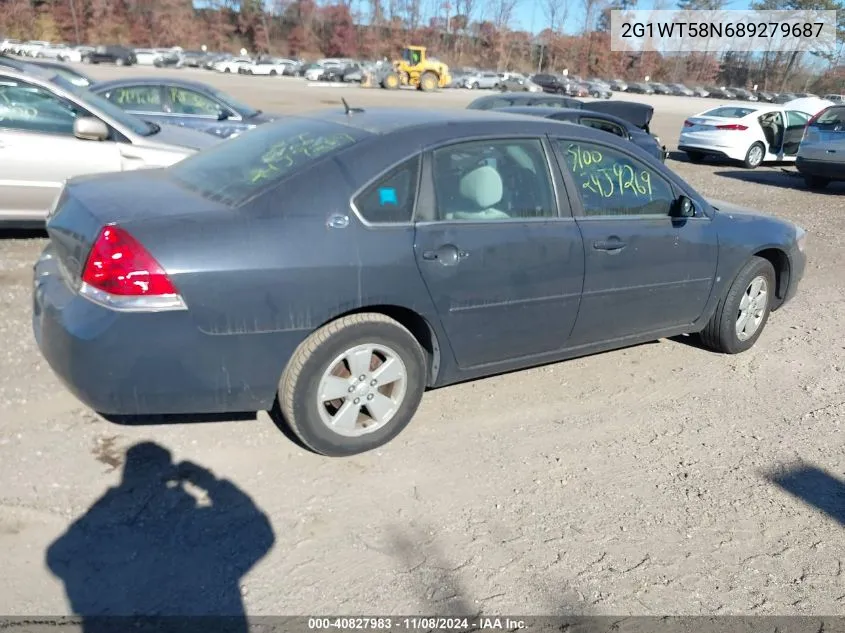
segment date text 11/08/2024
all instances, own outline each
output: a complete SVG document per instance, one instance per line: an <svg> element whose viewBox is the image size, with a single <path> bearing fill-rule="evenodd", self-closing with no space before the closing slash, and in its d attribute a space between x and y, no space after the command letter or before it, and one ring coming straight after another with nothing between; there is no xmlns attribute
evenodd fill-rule
<svg viewBox="0 0 845 633"><path fill-rule="evenodd" d="M475 617L471 618L451 617L410 617L402 618L380 617L339 617L335 618L308 618L308 629L313 631L362 630L392 630L441 631L479 631L494 630L511 631L527 628L527 623L523 620L514 618L490 617Z"/></svg>

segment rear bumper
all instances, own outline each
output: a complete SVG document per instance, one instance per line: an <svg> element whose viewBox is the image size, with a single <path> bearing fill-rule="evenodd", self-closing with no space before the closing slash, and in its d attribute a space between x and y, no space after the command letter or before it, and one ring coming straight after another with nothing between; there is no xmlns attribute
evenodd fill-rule
<svg viewBox="0 0 845 633"><path fill-rule="evenodd" d="M806 159L799 156L796 159L796 168L802 174L827 178L834 180L845 180L845 160L837 162Z"/></svg>
<svg viewBox="0 0 845 633"><path fill-rule="evenodd" d="M688 152L695 152L706 155L727 158L734 158L727 152L730 150L716 148L711 146L705 146L697 145L681 142L678 146L679 151Z"/></svg>
<svg viewBox="0 0 845 633"><path fill-rule="evenodd" d="M271 409L284 364L308 332L290 332L259 334L207 335L196 328L189 311L146 313L120 313L92 303L67 286L49 246L34 267L32 326L39 349L52 370L79 400L99 413L115 415L143 415L246 412Z"/></svg>

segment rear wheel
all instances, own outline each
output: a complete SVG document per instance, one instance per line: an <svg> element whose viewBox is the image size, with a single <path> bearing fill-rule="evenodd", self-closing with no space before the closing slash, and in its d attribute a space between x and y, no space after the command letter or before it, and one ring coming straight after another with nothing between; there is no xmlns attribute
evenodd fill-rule
<svg viewBox="0 0 845 633"><path fill-rule="evenodd" d="M413 335L399 323L382 314L364 313L341 318L317 330L302 343L292 357L281 378L278 395L280 408L287 423L303 443L316 452L329 456L347 456L371 450L388 443L406 427L418 408L426 383L425 355Z"/></svg>
<svg viewBox="0 0 845 633"><path fill-rule="evenodd" d="M124 66L125 64L125 63L124 59L120 58L117 58L115 61L116 66Z"/></svg>
<svg viewBox="0 0 845 633"><path fill-rule="evenodd" d="M770 309L776 288L776 277L774 268L768 260L754 256L744 265L725 294L720 300L714 313L704 330L700 334L702 342L708 347L716 351L731 354L743 352L752 347L762 333L770 313Z"/></svg>
<svg viewBox="0 0 845 633"><path fill-rule="evenodd" d="M420 78L419 83L419 87L421 91L428 92L435 91L438 87L439 82L437 77L434 73L430 72L425 72Z"/></svg>
<svg viewBox="0 0 845 633"><path fill-rule="evenodd" d="M269 73L270 76L275 76L277 75L277 71L275 69L271 69Z"/></svg>
<svg viewBox="0 0 845 633"><path fill-rule="evenodd" d="M225 67L227 68L224 68L224 73L230 73L231 71L229 67Z"/></svg>
<svg viewBox="0 0 845 633"><path fill-rule="evenodd" d="M762 143L756 141L748 150L745 158L743 164L746 168L751 169L756 168L762 164L765 153L765 149Z"/></svg>
<svg viewBox="0 0 845 633"><path fill-rule="evenodd" d="M474 90L475 90L480 88L480 84L477 82L475 82L471 84L470 88Z"/></svg>
<svg viewBox="0 0 845 633"><path fill-rule="evenodd" d="M810 189L822 189L826 187L830 183L830 179L818 176L812 175L804 175L804 179L806 187Z"/></svg>
<svg viewBox="0 0 845 633"><path fill-rule="evenodd" d="M687 159L692 163L700 163L703 161L704 157L703 153L694 151L686 151Z"/></svg>

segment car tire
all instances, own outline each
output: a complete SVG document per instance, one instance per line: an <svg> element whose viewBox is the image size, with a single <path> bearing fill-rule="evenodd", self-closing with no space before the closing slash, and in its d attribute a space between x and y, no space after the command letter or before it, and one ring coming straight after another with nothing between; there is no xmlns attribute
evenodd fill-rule
<svg viewBox="0 0 845 633"><path fill-rule="evenodd" d="M398 435L410 422L418 407L425 389L427 376L425 354L414 336L396 321L380 313L363 313L343 317L324 326L310 335L294 352L280 380L278 394L279 407L286 422L306 447L320 454L335 457L348 456L372 450L385 444ZM374 386L381 363L372 369L374 357L393 364L397 378L382 386ZM344 411L345 406L350 415L349 423L352 428L342 433L331 427L334 418ZM366 403L372 399L386 408L382 423L367 412ZM336 383L338 397L327 402L327 384ZM363 416L376 422L371 432L358 424ZM360 368L351 366L347 359L356 355ZM380 391L386 387L401 390L396 394Z"/></svg>
<svg viewBox="0 0 845 633"><path fill-rule="evenodd" d="M83 63L90 64L91 62L91 58L88 56L83 56L81 60Z"/></svg>
<svg viewBox="0 0 845 633"><path fill-rule="evenodd" d="M223 72L226 73L231 73L231 71L229 67L225 67Z"/></svg>
<svg viewBox="0 0 845 633"><path fill-rule="evenodd" d="M765 148L761 142L754 142L749 148L743 162L744 167L748 169L755 169L761 165L765 156Z"/></svg>
<svg viewBox="0 0 845 633"><path fill-rule="evenodd" d="M823 189L830 183L830 179L823 177L812 175L804 175L803 178L804 178L805 186L810 189L818 190Z"/></svg>
<svg viewBox="0 0 845 633"><path fill-rule="evenodd" d="M471 84L470 88L474 90L476 90L480 88L480 84L477 82L475 82Z"/></svg>
<svg viewBox="0 0 845 633"><path fill-rule="evenodd" d="M692 151L686 151L687 159L692 163L697 164L702 162L704 158L704 154L700 152Z"/></svg>
<svg viewBox="0 0 845 633"><path fill-rule="evenodd" d="M115 63L115 65L120 67L125 65L125 61L121 58L116 58Z"/></svg>
<svg viewBox="0 0 845 633"><path fill-rule="evenodd" d="M271 69L271 71L269 73L270 76L276 76L278 74L276 70L275 69Z"/></svg>
<svg viewBox="0 0 845 633"><path fill-rule="evenodd" d="M750 349L756 342L766 325L776 289L776 277L774 268L768 260L754 255L741 269L722 298L718 302L716 309L705 328L700 333L701 342L707 347L715 351L728 354L737 354ZM744 319L742 326L739 322Z"/></svg>
<svg viewBox="0 0 845 633"><path fill-rule="evenodd" d="M432 72L424 72L420 78L419 83L419 90L426 92L432 92L437 90L439 86L439 80L436 74Z"/></svg>

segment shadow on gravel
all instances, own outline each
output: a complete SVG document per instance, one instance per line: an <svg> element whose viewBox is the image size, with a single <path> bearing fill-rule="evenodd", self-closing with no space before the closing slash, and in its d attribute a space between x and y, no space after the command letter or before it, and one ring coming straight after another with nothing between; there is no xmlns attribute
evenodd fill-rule
<svg viewBox="0 0 845 633"><path fill-rule="evenodd" d="M0 229L0 241L22 240L45 239L49 236L44 228L34 228L10 229Z"/></svg>
<svg viewBox="0 0 845 633"><path fill-rule="evenodd" d="M817 467L804 463L800 463L785 470L766 474L765 478L795 497L820 510L845 527L845 482L826 472Z"/></svg>
<svg viewBox="0 0 845 633"><path fill-rule="evenodd" d="M211 471L190 462L173 463L170 451L155 443L143 442L128 448L121 483L106 492L49 547L45 564L63 583L72 612L81 618L81 630L85 633L110 633L114 631L220 631L224 633L247 633L248 627L239 580L270 550L276 540L270 521L249 496L229 481L217 478ZM184 616L211 616L213 620L187 620Z"/></svg>
<svg viewBox="0 0 845 633"><path fill-rule="evenodd" d="M798 173L787 173L778 169L764 169L762 170L741 170L715 171L715 175L748 183L772 186L785 189L825 195L840 196L845 192L845 182L833 182L823 189L809 190L804 184L803 180Z"/></svg>

